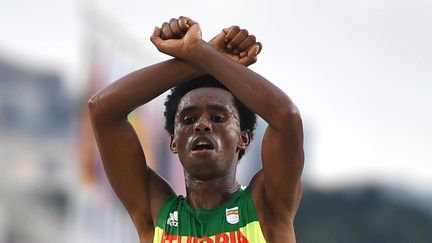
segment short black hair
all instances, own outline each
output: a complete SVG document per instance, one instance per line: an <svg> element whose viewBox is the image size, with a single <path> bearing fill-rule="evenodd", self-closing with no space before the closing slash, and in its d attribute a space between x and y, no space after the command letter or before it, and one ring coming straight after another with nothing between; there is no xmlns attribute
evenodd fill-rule
<svg viewBox="0 0 432 243"><path fill-rule="evenodd" d="M207 74L191 80L190 80L179 85L171 89L171 93L167 97L165 103L165 110L164 114L165 118L165 129L170 135L174 135L174 127L175 117L181 98L190 91L199 88L207 87L211 87L220 88L229 91L225 86L212 76ZM250 130L250 139L252 140L254 135L254 131L256 127L256 122L257 118L255 113L253 112L234 96L234 105L239 113L240 123L240 127L241 131ZM245 154L245 150L240 150L238 160Z"/></svg>

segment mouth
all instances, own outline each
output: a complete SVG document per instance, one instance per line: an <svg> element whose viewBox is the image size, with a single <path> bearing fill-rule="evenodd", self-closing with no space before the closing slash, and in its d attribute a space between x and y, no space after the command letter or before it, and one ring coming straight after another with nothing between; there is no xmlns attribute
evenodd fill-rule
<svg viewBox="0 0 432 243"><path fill-rule="evenodd" d="M215 148L215 144L210 138L206 137L195 137L192 141L191 148L192 152L201 151L205 151L214 150Z"/></svg>

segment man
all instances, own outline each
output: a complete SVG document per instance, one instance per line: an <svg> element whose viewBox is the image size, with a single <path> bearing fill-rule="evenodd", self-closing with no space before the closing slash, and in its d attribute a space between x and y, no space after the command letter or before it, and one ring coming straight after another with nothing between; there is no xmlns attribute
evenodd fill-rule
<svg viewBox="0 0 432 243"><path fill-rule="evenodd" d="M141 242L295 242L293 223L300 201L302 189L300 178L304 162L302 121L296 106L282 91L264 78L246 67L255 62L262 46L246 30L235 27L225 29L208 43L202 40L200 25L187 17L180 17L155 28L151 40L158 50L175 58L147 67L127 75L96 94L88 101L95 135L109 181L130 215L138 232ZM169 96L166 106L167 128L171 136L171 150L178 155L184 170L187 195L177 197L167 182L147 166L145 157L135 132L127 119L127 114L176 85L184 93L177 91L178 101ZM268 124L262 143L262 169L255 175L246 189L242 189L235 178L238 161L251 140L252 130L242 125L242 105L261 116Z"/></svg>

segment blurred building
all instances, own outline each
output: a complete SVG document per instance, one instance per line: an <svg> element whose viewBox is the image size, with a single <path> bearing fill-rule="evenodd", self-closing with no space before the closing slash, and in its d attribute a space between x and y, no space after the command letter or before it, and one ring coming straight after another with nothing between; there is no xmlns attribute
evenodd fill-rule
<svg viewBox="0 0 432 243"><path fill-rule="evenodd" d="M139 52L137 47L122 30L105 18L92 14L95 19L88 20L85 45L88 77L88 88L80 98L72 98L65 89L63 77L56 71L22 64L0 56L0 243L55 243L59 242L82 243L127 243L138 242L138 236L130 219L123 207L113 193L104 174L89 122L86 104L91 94L123 75L152 62L153 51ZM363 189L357 190L349 188L334 192L316 191L306 188L296 223L299 242L403 242L432 243L431 197L425 199L397 190L391 198L386 195L390 190ZM169 152L169 138L163 128L162 97L130 115L129 119L136 129L146 153L149 165L169 181L178 193L184 193L182 170L177 158ZM255 140L240 164L238 177L241 184L247 184L252 176L260 167L260 143L264 130L264 123L260 118ZM312 136L306 122L306 137ZM305 149L310 148L310 139L306 139ZM145 113L146 120L139 118Z"/></svg>
<svg viewBox="0 0 432 243"><path fill-rule="evenodd" d="M0 242L61 242L67 199L67 189L71 179L67 174L70 170L68 161L70 157L70 147L71 118L73 109L71 98L63 87L64 82L58 72L19 63L0 56L0 192ZM53 234L53 228L60 234Z"/></svg>

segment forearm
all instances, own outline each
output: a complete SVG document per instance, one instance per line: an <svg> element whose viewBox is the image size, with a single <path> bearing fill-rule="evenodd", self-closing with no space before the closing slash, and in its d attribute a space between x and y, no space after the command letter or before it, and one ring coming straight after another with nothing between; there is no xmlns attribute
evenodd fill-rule
<svg viewBox="0 0 432 243"><path fill-rule="evenodd" d="M286 126L286 120L291 120L292 116L298 114L296 106L286 94L262 76L230 59L220 54L210 46L204 42L197 43L191 56L186 60L212 75L226 86L240 100L249 108L260 116L269 123L269 125L275 128L281 128Z"/></svg>
<svg viewBox="0 0 432 243"><path fill-rule="evenodd" d="M141 69L131 73L121 78L95 94L89 101L89 106L94 119L106 121L121 118L126 118L129 113L136 108L150 101L169 89L187 80L200 76L203 72L190 64L178 59L172 59L167 61L161 62Z"/></svg>

